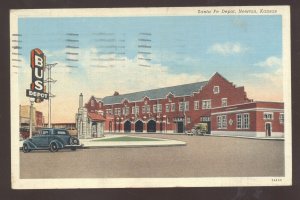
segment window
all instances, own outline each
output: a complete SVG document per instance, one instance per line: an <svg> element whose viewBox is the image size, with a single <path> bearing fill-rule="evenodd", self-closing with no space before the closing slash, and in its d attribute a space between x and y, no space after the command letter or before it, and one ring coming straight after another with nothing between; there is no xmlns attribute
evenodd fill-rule
<svg viewBox="0 0 300 200"><path fill-rule="evenodd" d="M58 135L66 135L67 134L66 131L62 130L57 130L56 133Z"/></svg>
<svg viewBox="0 0 300 200"><path fill-rule="evenodd" d="M126 115L125 107L123 107L122 110L122 115Z"/></svg>
<svg viewBox="0 0 300 200"><path fill-rule="evenodd" d="M217 128L220 129L227 129L227 116L225 115L220 115L222 116L217 116Z"/></svg>
<svg viewBox="0 0 300 200"><path fill-rule="evenodd" d="M139 114L139 106L135 106L135 110L136 114Z"/></svg>
<svg viewBox="0 0 300 200"><path fill-rule="evenodd" d="M211 100L202 100L202 109L210 109L211 107Z"/></svg>
<svg viewBox="0 0 300 200"><path fill-rule="evenodd" d="M175 103L171 103L171 112L175 112Z"/></svg>
<svg viewBox="0 0 300 200"><path fill-rule="evenodd" d="M189 102L187 100L185 103L185 111L189 111Z"/></svg>
<svg viewBox="0 0 300 200"><path fill-rule="evenodd" d="M132 114L135 114L135 107L132 107Z"/></svg>
<svg viewBox="0 0 300 200"><path fill-rule="evenodd" d="M145 106L142 106L142 112L144 115L145 111Z"/></svg>
<svg viewBox="0 0 300 200"><path fill-rule="evenodd" d="M157 105L153 105L153 113L156 113L157 111Z"/></svg>
<svg viewBox="0 0 300 200"><path fill-rule="evenodd" d="M119 115L120 117L121 113L121 108L118 108L117 111L117 115Z"/></svg>
<svg viewBox="0 0 300 200"><path fill-rule="evenodd" d="M91 102L91 106L94 107L94 100L92 98Z"/></svg>
<svg viewBox="0 0 300 200"><path fill-rule="evenodd" d="M199 110L199 101L194 101L194 110Z"/></svg>
<svg viewBox="0 0 300 200"><path fill-rule="evenodd" d="M221 102L221 106L224 107L228 106L227 105L227 98L222 98Z"/></svg>
<svg viewBox="0 0 300 200"><path fill-rule="evenodd" d="M213 91L214 94L219 94L220 93L220 89L219 86L214 86Z"/></svg>
<svg viewBox="0 0 300 200"><path fill-rule="evenodd" d="M179 111L183 111L184 107L184 102L179 102Z"/></svg>
<svg viewBox="0 0 300 200"><path fill-rule="evenodd" d="M47 130L43 130L41 134L44 135L48 135L49 133L49 131Z"/></svg>
<svg viewBox="0 0 300 200"><path fill-rule="evenodd" d="M117 115L118 113L118 108L115 108L114 111L114 115Z"/></svg>
<svg viewBox="0 0 300 200"><path fill-rule="evenodd" d="M243 119L244 117L243 122L243 128L245 129L249 129L249 123L250 125L249 120L249 114L243 114Z"/></svg>
<svg viewBox="0 0 300 200"><path fill-rule="evenodd" d="M284 122L284 113L280 113L279 118L280 125L281 124L285 123Z"/></svg>
<svg viewBox="0 0 300 200"><path fill-rule="evenodd" d="M273 120L273 113L271 112L264 112L264 120Z"/></svg>
<svg viewBox="0 0 300 200"><path fill-rule="evenodd" d="M191 118L189 117L187 117L187 124L190 124L191 122Z"/></svg>
<svg viewBox="0 0 300 200"><path fill-rule="evenodd" d="M129 107L126 106L125 109L125 115L128 115L129 113Z"/></svg>
<svg viewBox="0 0 300 200"><path fill-rule="evenodd" d="M170 104L168 104L164 105L166 106L166 112L169 112L170 110Z"/></svg>
<svg viewBox="0 0 300 200"><path fill-rule="evenodd" d="M106 114L112 114L112 109L106 109Z"/></svg>
<svg viewBox="0 0 300 200"><path fill-rule="evenodd" d="M150 113L150 105L146 105L146 112L149 113Z"/></svg>
<svg viewBox="0 0 300 200"><path fill-rule="evenodd" d="M235 115L237 116L237 129L249 129L250 127L250 123L249 114L247 113L243 113L245 114L239 114Z"/></svg>
<svg viewBox="0 0 300 200"><path fill-rule="evenodd" d="M157 112L160 113L162 112L162 104L157 104Z"/></svg>

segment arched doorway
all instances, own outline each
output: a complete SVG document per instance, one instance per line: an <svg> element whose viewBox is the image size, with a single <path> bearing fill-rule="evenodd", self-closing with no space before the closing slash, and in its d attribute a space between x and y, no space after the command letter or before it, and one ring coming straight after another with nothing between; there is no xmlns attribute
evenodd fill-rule
<svg viewBox="0 0 300 200"><path fill-rule="evenodd" d="M124 132L131 132L131 125L130 121L126 121L124 124Z"/></svg>
<svg viewBox="0 0 300 200"><path fill-rule="evenodd" d="M143 132L143 122L139 120L135 123L135 132Z"/></svg>
<svg viewBox="0 0 300 200"><path fill-rule="evenodd" d="M149 120L147 124L147 132L156 132L156 122L153 120Z"/></svg>

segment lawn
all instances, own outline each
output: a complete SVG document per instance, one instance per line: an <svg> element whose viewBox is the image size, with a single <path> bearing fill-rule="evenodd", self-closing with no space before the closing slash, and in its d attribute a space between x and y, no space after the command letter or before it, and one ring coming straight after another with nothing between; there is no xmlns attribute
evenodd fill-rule
<svg viewBox="0 0 300 200"><path fill-rule="evenodd" d="M92 141L101 142L127 142L144 141L161 141L163 140L153 138L149 138L137 137L125 136L121 136L123 137L117 137L102 139L94 140Z"/></svg>

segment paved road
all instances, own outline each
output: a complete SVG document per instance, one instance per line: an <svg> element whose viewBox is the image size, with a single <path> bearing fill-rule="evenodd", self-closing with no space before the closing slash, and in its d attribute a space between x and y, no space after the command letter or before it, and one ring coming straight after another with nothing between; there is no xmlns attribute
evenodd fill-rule
<svg viewBox="0 0 300 200"><path fill-rule="evenodd" d="M38 151L26 154L20 151L20 178L109 178L160 177L228 177L263 176L284 176L284 141L244 139L240 138L197 136L146 134L141 134L142 136L168 138L187 142L187 146L161 147L118 148L81 149L74 152L65 150L55 153L51 153L47 151Z"/></svg>

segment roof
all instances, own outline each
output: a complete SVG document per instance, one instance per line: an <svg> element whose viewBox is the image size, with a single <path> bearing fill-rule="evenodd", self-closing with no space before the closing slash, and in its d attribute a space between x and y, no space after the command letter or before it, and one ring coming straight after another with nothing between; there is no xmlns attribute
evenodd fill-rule
<svg viewBox="0 0 300 200"><path fill-rule="evenodd" d="M93 121L105 121L105 119L102 115L95 113L88 113L88 117Z"/></svg>
<svg viewBox="0 0 300 200"><path fill-rule="evenodd" d="M170 93L171 93L175 96L189 96L193 94L194 92L198 92L200 91L202 87L206 85L208 81L202 81L204 82L199 82L181 85L174 86L155 89L137 92L114 96L107 96L101 99L101 101L105 104L117 104L122 102L122 100L126 99L131 102L139 101L143 99L144 97L148 97L150 99L164 99ZM97 100L99 99L100 101L100 98L96 98Z"/></svg>

